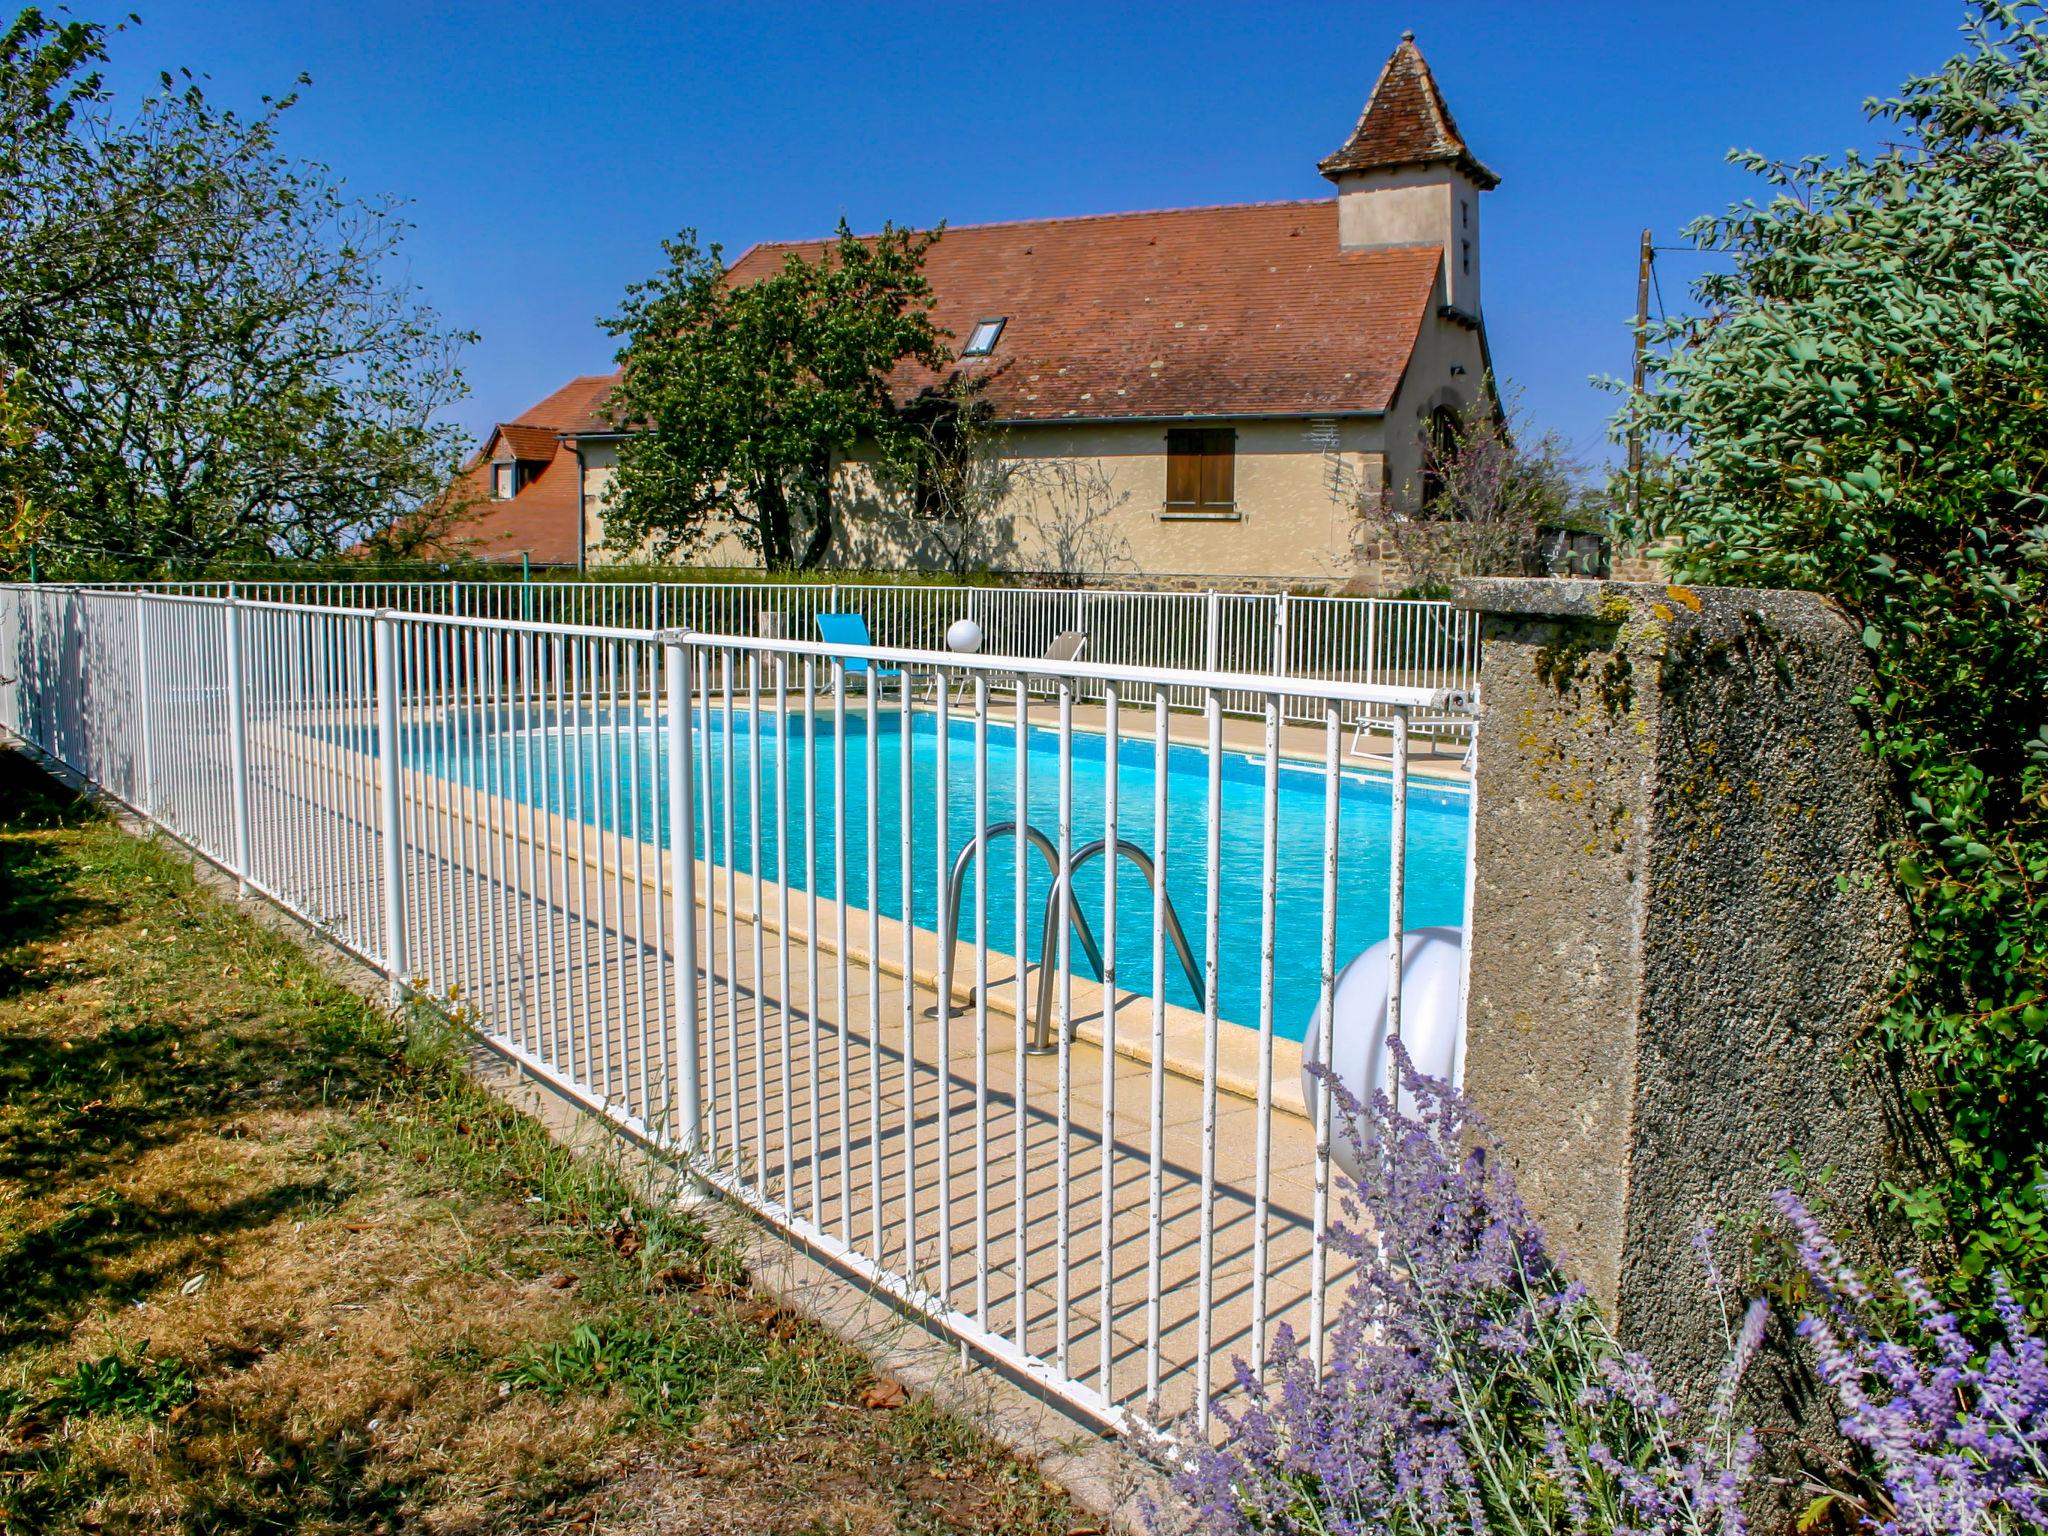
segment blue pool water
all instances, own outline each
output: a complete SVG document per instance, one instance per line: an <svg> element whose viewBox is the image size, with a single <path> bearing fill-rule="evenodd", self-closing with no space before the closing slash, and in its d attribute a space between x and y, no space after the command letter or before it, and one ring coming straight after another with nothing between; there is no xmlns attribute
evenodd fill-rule
<svg viewBox="0 0 2048 1536"><path fill-rule="evenodd" d="M539 730L414 727L406 748L411 765L532 802L599 827L658 837L656 811L666 794L666 731L645 714ZM742 709L733 715L732 848L725 844L725 712L718 707L697 724L699 772L709 750L711 816L698 835L699 856L755 874L750 800L756 729L762 766L759 874L837 899L834 721L821 713L807 743L801 713L792 712L786 742L771 711L754 723ZM1321 767L1281 763L1277 799L1275 1032L1302 1039L1318 998L1323 895L1324 782ZM1264 761L1232 751L1221 771L1218 1013L1236 1024L1258 1028ZM1347 769L1341 779L1336 944L1338 966L1386 935L1391 792L1385 777ZM1462 924L1468 815L1464 790L1410 780L1405 922L1411 927ZM1207 758L1199 748L1167 748L1166 884L1200 968L1210 896L1206 882ZM936 931L943 882L937 849L939 741L935 716L919 712L911 722L911 922ZM905 917L900 861L902 722L893 708L879 717L877 904L884 917ZM868 905L866 719L856 707L845 719L846 895L858 907ZM1142 873L1126 860L1118 877L1117 967L1122 987L1150 991L1152 900ZM1151 740L1125 739L1118 758L1119 835L1154 853L1155 746ZM1102 838L1107 779L1104 736L1076 731L1073 738L1072 847ZM974 838L974 723L955 718L947 736L947 863ZM1029 819L1057 843L1059 783L1056 733L1033 727L1028 744ZM1018 743L1012 726L991 724L988 728L988 824L1014 819ZM988 865L990 947L1013 952L1014 840L993 842ZM1041 858L1028 853L1027 944L1035 961L1050 877ZM1099 859L1076 876L1075 901L1100 935L1104 885ZM976 917L974 876L970 868L961 913L959 965L971 969ZM1169 947L1166 952L1167 998L1190 1007L1196 1000ZM1078 939L1071 948L1076 974L1091 974ZM805 793L807 747L817 786L814 805Z"/></svg>

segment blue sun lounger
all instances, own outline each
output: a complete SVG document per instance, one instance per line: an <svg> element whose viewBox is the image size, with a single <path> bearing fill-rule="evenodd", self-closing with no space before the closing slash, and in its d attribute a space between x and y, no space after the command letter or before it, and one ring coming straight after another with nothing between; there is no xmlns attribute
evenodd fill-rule
<svg viewBox="0 0 2048 1536"><path fill-rule="evenodd" d="M865 647L874 645L863 615L856 612L820 613L814 616L819 639L826 643ZM843 670L848 677L861 676L866 686L894 681L902 687L905 673L899 668L872 665L867 657L842 657Z"/></svg>

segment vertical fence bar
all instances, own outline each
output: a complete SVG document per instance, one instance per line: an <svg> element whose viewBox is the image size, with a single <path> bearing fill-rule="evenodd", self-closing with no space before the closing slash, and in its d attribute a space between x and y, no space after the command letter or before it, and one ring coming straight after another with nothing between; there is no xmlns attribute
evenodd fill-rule
<svg viewBox="0 0 2048 1536"><path fill-rule="evenodd" d="M1319 957L1319 1008L1316 1018L1316 1060L1328 1064L1331 1059L1336 971L1336 911L1339 871L1340 801L1339 759L1341 736L1340 711L1336 705L1325 703L1322 905ZM1323 1076L1315 1083L1311 1113L1316 1133L1310 1281L1310 1347L1312 1360L1319 1370L1325 1357L1330 1169L1334 1135L1332 1113L1334 1098L1329 1077Z"/></svg>
<svg viewBox="0 0 2048 1536"><path fill-rule="evenodd" d="M701 1095L696 938L696 864L693 771L690 724L690 651L686 637L674 634L664 638L667 697L669 846L673 900L671 905L673 957L678 1027L675 1042L677 1057L677 1146L686 1160L696 1152L701 1116Z"/></svg>
<svg viewBox="0 0 2048 1536"><path fill-rule="evenodd" d="M1386 1024L1391 1038L1401 1040L1402 977L1405 946L1405 866L1408 795L1409 708L1403 705L1393 708L1391 722L1391 804L1389 894L1389 968ZM1388 1089L1391 1100L1399 1088L1398 1069L1390 1052Z"/></svg>
<svg viewBox="0 0 2048 1536"><path fill-rule="evenodd" d="M1205 1434L1210 1423L1215 1286L1219 1028L1221 847L1222 813L1222 702L1216 688L1205 689L1207 740L1206 890L1201 1107L1201 1191L1198 1246L1197 1340L1194 1383L1196 1427Z"/></svg>
<svg viewBox="0 0 2048 1536"><path fill-rule="evenodd" d="M136 710L139 729L140 774L137 787L138 808L152 823L156 818L156 803L154 791L154 771L146 610L148 598L140 591L134 593L135 627Z"/></svg>
<svg viewBox="0 0 2048 1536"><path fill-rule="evenodd" d="M374 621L382 880L385 964L393 1008L402 1003L407 970L400 784L396 623L391 613L379 611Z"/></svg>
<svg viewBox="0 0 2048 1536"><path fill-rule="evenodd" d="M239 893L247 896L251 871L251 847L246 715L244 697L242 629L237 601L231 597L225 605L230 749L230 769L233 815L234 861Z"/></svg>
<svg viewBox="0 0 2048 1536"><path fill-rule="evenodd" d="M1262 857L1259 932L1258 1056L1256 1088L1254 1195L1251 1278L1251 1358L1253 1371L1263 1373L1266 1362L1268 1227L1270 1218L1275 1017L1275 988L1279 819L1279 749L1284 699L1277 694L1267 697L1262 775ZM1285 642L1285 596L1281 597L1275 643Z"/></svg>

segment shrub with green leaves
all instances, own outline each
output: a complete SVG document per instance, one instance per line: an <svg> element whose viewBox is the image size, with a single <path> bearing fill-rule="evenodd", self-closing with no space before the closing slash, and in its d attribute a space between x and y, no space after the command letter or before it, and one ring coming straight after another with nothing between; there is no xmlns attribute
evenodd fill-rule
<svg viewBox="0 0 2048 1536"><path fill-rule="evenodd" d="M1653 382L1623 413L1669 450L1668 471L1649 484L1633 538L1670 540L1677 580L1827 592L1860 621L1877 679L1866 699L1869 747L1896 779L1903 816L1892 859L1911 913L1911 944L1881 1026L1881 1044L1917 1057L1925 1072L1921 1103L1941 1128L1936 1166L1892 1195L1947 1264L1947 1288L1982 1311L1994 1268L2031 1287L2030 1309L2048 1307L2048 708L2048 12L2031 3L1974 7L1960 55L1867 109L1887 147L1882 153L1776 164L1750 152L1732 156L1773 190L1687 231L1728 266L1695 287L1701 312L1651 327Z"/></svg>

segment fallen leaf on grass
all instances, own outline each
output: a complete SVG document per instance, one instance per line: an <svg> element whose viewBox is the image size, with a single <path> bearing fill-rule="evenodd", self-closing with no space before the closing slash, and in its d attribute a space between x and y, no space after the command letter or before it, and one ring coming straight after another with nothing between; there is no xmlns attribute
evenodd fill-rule
<svg viewBox="0 0 2048 1536"><path fill-rule="evenodd" d="M908 1393L901 1383L889 1378L880 1378L861 1392L859 1401L863 1408L874 1410L885 1410L903 1406L907 1401Z"/></svg>

